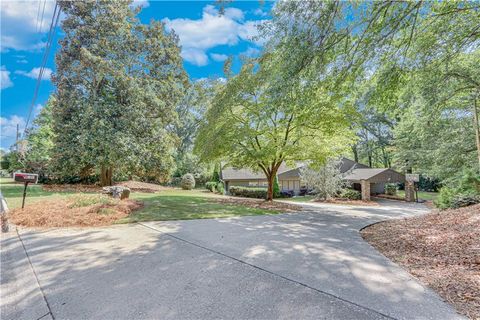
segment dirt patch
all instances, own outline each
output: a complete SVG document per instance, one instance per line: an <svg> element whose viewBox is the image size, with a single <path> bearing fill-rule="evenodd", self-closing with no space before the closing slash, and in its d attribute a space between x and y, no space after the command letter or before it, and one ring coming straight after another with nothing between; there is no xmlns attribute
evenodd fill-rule
<svg viewBox="0 0 480 320"><path fill-rule="evenodd" d="M379 206L378 202L372 201L358 200L338 199L332 199L328 200L313 200L313 202L323 203L340 204L344 205L361 206Z"/></svg>
<svg viewBox="0 0 480 320"><path fill-rule="evenodd" d="M77 195L55 200L46 200L39 203L28 205L23 209L14 209L8 213L9 221L14 224L26 227L39 228L62 227L80 227L101 226L110 225L116 221L127 216L133 211L143 207L143 203L132 199L118 200L101 195Z"/></svg>
<svg viewBox="0 0 480 320"><path fill-rule="evenodd" d="M461 313L473 319L480 319L480 204L454 210L438 211L418 217L383 222L370 226L362 231L363 238L390 259L404 267L421 281L435 290L447 301L451 303Z"/></svg>
<svg viewBox="0 0 480 320"><path fill-rule="evenodd" d="M116 183L116 185L130 188L132 191L145 192L152 192L152 193L160 191L168 190L173 189L168 187L167 187L156 184L143 182L135 181L126 181L122 182Z"/></svg>
<svg viewBox="0 0 480 320"><path fill-rule="evenodd" d="M252 208L257 208L269 210L276 210L286 212L293 212L302 210L302 207L299 205L273 201L267 201L260 199L237 198L235 197L223 197L221 198L214 198L214 201L219 203L226 204L231 204L240 205Z"/></svg>

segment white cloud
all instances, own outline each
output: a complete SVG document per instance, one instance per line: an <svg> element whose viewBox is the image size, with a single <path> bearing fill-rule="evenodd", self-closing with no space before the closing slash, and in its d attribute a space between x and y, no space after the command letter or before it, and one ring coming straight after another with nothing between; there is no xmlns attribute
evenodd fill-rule
<svg viewBox="0 0 480 320"><path fill-rule="evenodd" d="M24 59L23 59L16 60L17 63L22 64L27 64L28 62L28 60Z"/></svg>
<svg viewBox="0 0 480 320"><path fill-rule="evenodd" d="M41 109L42 111L43 105L41 104L37 104L36 106L35 104L34 110L34 114L36 114L40 113Z"/></svg>
<svg viewBox="0 0 480 320"><path fill-rule="evenodd" d="M133 1L131 5L133 7L139 7L146 8L150 6L148 5L150 5L148 0L133 0Z"/></svg>
<svg viewBox="0 0 480 320"><path fill-rule="evenodd" d="M10 78L10 71L6 70L6 68L5 66L1 66L0 71L0 84L1 90L8 88L13 86L13 83Z"/></svg>
<svg viewBox="0 0 480 320"><path fill-rule="evenodd" d="M259 55L260 51L259 49L252 47L250 47L245 51L240 54L249 57L254 57Z"/></svg>
<svg viewBox="0 0 480 320"><path fill-rule="evenodd" d="M10 1L0 1L1 23L1 52L6 51L11 49L16 50L28 50L28 51L40 49L46 45L42 40L42 36L49 30L50 24L54 10L55 2L48 0L45 3L45 10L43 11L43 6L44 2L40 0L38 1ZM42 11L44 14L41 20Z"/></svg>
<svg viewBox="0 0 480 320"><path fill-rule="evenodd" d="M182 58L190 62L195 65L199 66L203 66L208 64L208 57L204 51L200 49L193 48L189 48L187 47L188 48L183 48L181 54Z"/></svg>
<svg viewBox="0 0 480 320"><path fill-rule="evenodd" d="M228 56L224 54L211 53L210 55L213 60L220 62L224 61L228 59Z"/></svg>
<svg viewBox="0 0 480 320"><path fill-rule="evenodd" d="M227 8L224 15L220 15L217 9L213 5L208 5L203 8L202 18L197 20L181 18L171 20L167 18L163 20L166 24L167 30L174 30L179 37L182 48L182 57L187 61L196 65L206 65L208 62L207 50L220 45L225 45L232 46L237 44L240 39L245 40L249 40L258 34L255 26L260 21L243 21L244 17L244 13L239 9L235 8Z"/></svg>
<svg viewBox="0 0 480 320"><path fill-rule="evenodd" d="M15 138L16 134L16 128L18 123L20 131L21 132L23 132L25 125L25 119L22 117L16 115L12 115L8 118L4 117L0 117L0 123L2 140L4 138Z"/></svg>
<svg viewBox="0 0 480 320"><path fill-rule="evenodd" d="M37 67L28 72L20 70L15 71L15 74L26 76L33 79L37 79L40 73L40 68ZM43 73L42 76L42 80L50 80L52 72L52 70L48 68L45 68Z"/></svg>
<svg viewBox="0 0 480 320"><path fill-rule="evenodd" d="M268 15L268 12L264 11L260 8L258 8L254 10L253 13L254 15L264 17Z"/></svg>

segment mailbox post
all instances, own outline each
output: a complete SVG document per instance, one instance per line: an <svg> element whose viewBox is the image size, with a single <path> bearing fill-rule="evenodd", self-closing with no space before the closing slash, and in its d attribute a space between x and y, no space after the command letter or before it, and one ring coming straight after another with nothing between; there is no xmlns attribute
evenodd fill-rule
<svg viewBox="0 0 480 320"><path fill-rule="evenodd" d="M23 182L24 184L24 189L22 203L22 209L24 208L26 195L27 193L27 188L29 183L35 183L35 185L38 181L38 174L26 173L16 172L18 173L14 173L14 181L19 182Z"/></svg>

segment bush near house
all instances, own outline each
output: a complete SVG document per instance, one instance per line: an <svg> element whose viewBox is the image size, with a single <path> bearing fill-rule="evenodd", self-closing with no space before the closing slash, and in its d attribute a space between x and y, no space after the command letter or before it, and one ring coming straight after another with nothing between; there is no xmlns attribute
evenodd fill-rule
<svg viewBox="0 0 480 320"><path fill-rule="evenodd" d="M218 181L220 182L216 183L215 187L216 191L220 194L224 194L225 189L224 187L224 183L222 181Z"/></svg>
<svg viewBox="0 0 480 320"><path fill-rule="evenodd" d="M215 192L217 184L217 182L215 181L210 181L206 183L205 186L206 189L212 192Z"/></svg>
<svg viewBox="0 0 480 320"><path fill-rule="evenodd" d="M397 185L395 184L389 183L385 185L385 194L390 195L396 195L397 191Z"/></svg>
<svg viewBox="0 0 480 320"><path fill-rule="evenodd" d="M266 199L267 193L267 189L265 188L257 188L247 187L235 186L231 186L229 189L230 194L234 196L237 196L251 198Z"/></svg>
<svg viewBox="0 0 480 320"><path fill-rule="evenodd" d="M340 195L340 198L342 198L350 200L360 200L361 198L361 194L359 191L352 189L346 189L342 191Z"/></svg>
<svg viewBox="0 0 480 320"><path fill-rule="evenodd" d="M195 186L195 179L193 175L189 173L186 173L182 178L181 185L182 189L187 190L192 190Z"/></svg>

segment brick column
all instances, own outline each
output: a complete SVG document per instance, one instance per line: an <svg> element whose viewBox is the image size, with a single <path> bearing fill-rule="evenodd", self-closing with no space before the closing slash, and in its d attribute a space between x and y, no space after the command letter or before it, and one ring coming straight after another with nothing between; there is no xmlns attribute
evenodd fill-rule
<svg viewBox="0 0 480 320"><path fill-rule="evenodd" d="M414 182L408 181L406 181L405 184L405 200L408 202L414 202L415 200L415 191Z"/></svg>
<svg viewBox="0 0 480 320"><path fill-rule="evenodd" d="M362 200L366 201L370 201L370 182L366 180L361 180L361 192Z"/></svg>

